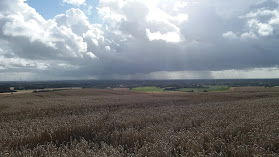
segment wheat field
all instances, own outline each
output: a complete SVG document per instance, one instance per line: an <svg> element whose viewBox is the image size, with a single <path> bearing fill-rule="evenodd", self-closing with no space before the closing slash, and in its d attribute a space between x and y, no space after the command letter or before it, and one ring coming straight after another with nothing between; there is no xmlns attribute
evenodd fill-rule
<svg viewBox="0 0 279 157"><path fill-rule="evenodd" d="M59 91L44 93L30 93L14 95L0 95L0 157L19 156L95 156L134 157L146 156L154 157L207 156L279 156L279 91L274 89L258 89L254 91L247 88L228 92L210 93L162 93L151 94L117 90L88 89Z"/></svg>

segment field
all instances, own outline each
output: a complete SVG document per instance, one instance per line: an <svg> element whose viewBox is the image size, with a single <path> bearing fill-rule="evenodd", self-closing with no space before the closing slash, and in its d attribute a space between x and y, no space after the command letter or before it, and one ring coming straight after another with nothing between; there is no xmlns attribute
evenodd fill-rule
<svg viewBox="0 0 279 157"><path fill-rule="evenodd" d="M168 157L173 156L279 156L279 88L264 88L244 87L225 92L193 93L179 92L163 92L159 94L152 94L141 92L114 90L90 89L71 90L37 93L30 93L11 95L0 95L0 157L18 156L132 156Z"/></svg>
<svg viewBox="0 0 279 157"><path fill-rule="evenodd" d="M141 92L145 92L149 93L156 92L169 92L173 91L184 92L224 92L229 90L229 87L227 86L207 86L200 88L182 88L173 90L172 87L162 88L157 87L153 86L147 86L145 87L140 87L132 88L132 91ZM172 90L167 90L169 88L170 88L170 89Z"/></svg>
<svg viewBox="0 0 279 157"><path fill-rule="evenodd" d="M224 92L229 90L229 87L227 86L207 86L204 88L182 88L177 91L190 92Z"/></svg>
<svg viewBox="0 0 279 157"><path fill-rule="evenodd" d="M164 88L160 88L153 86L149 86L145 87L140 87L132 88L132 91L141 92L163 92L164 90Z"/></svg>

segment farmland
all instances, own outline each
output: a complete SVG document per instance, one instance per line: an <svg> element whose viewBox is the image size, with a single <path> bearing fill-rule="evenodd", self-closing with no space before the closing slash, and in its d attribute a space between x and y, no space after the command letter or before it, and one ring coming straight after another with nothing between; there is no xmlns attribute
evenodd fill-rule
<svg viewBox="0 0 279 157"><path fill-rule="evenodd" d="M247 87L236 87L233 91L219 92L195 92L191 93L185 92L163 92L156 94L134 91L99 89L84 89L10 95L0 95L0 156L109 156L206 156L279 156L279 88Z"/></svg>
<svg viewBox="0 0 279 157"><path fill-rule="evenodd" d="M144 87L138 87L130 89L133 91L140 92L146 92L150 93L155 92L168 92L172 91L187 92L224 92L229 90L229 87L227 86L207 86L203 87L187 88L179 88L169 87L161 88L153 86L148 86Z"/></svg>
<svg viewBox="0 0 279 157"><path fill-rule="evenodd" d="M141 92L157 92L155 91L159 92L163 92L164 90L164 88L159 88L154 86L150 86L148 87L141 87L133 88L132 91Z"/></svg>
<svg viewBox="0 0 279 157"><path fill-rule="evenodd" d="M184 88L178 89L178 91L191 92L191 91L194 92L224 92L229 90L229 87L227 86L206 86L202 88Z"/></svg>

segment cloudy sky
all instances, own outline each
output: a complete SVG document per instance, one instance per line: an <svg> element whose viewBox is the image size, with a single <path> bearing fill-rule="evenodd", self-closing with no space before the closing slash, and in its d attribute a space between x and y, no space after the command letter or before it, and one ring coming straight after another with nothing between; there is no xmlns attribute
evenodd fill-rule
<svg viewBox="0 0 279 157"><path fill-rule="evenodd" d="M216 0L98 0L0 0L0 80L49 80L72 79L199 79L222 78L279 78L279 0L236 0L232 1Z"/></svg>

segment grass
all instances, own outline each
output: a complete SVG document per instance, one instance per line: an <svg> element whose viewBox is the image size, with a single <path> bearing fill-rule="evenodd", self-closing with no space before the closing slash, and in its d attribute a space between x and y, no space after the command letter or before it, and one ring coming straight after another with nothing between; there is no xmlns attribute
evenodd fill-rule
<svg viewBox="0 0 279 157"><path fill-rule="evenodd" d="M242 91L232 92L220 92L187 94L181 92L173 93L163 92L159 94L150 94L128 91L120 91L93 89L70 90L40 93L30 93L18 95L0 95L0 157L21 156L105 156L128 157L145 156L149 157L158 156L162 157L177 156L279 156L279 118L278 89L273 89L259 89L253 92Z"/></svg>
<svg viewBox="0 0 279 157"><path fill-rule="evenodd" d="M154 92L155 90L155 92L159 91L160 92L164 92L164 88L160 88L153 86L148 86L146 87L142 87L132 88L132 91L141 92Z"/></svg>

